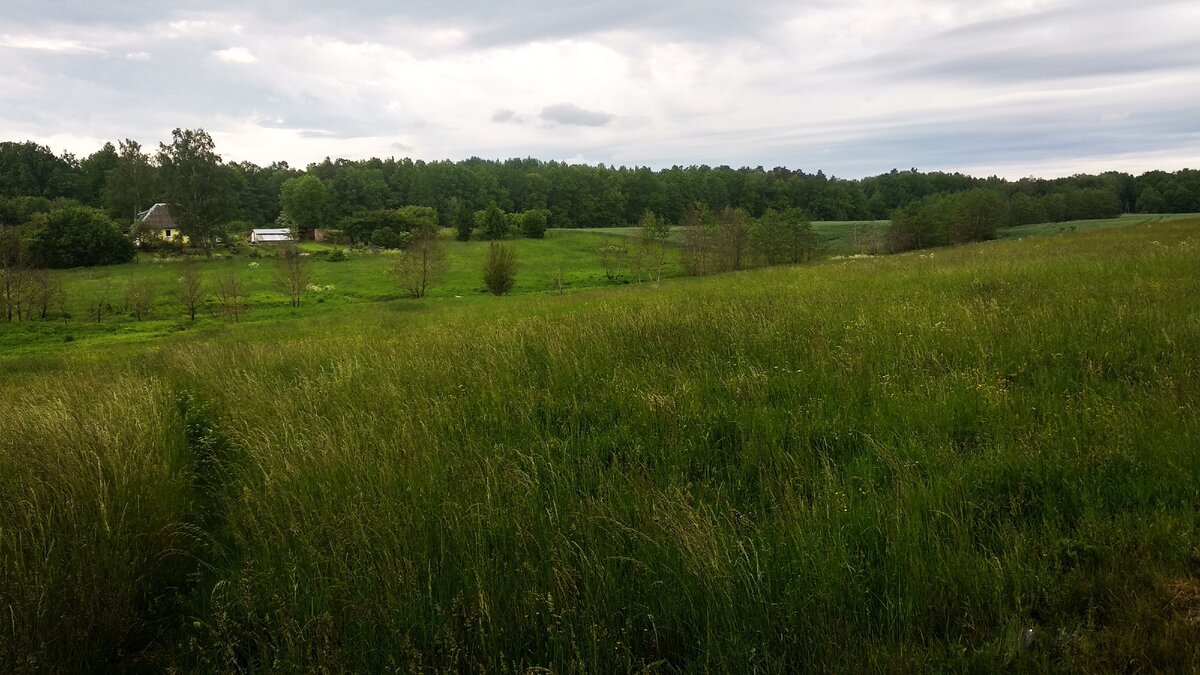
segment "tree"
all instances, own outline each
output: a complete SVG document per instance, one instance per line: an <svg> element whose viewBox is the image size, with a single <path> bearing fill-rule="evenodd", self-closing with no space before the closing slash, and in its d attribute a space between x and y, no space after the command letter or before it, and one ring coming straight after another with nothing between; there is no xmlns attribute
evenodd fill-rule
<svg viewBox="0 0 1200 675"><path fill-rule="evenodd" d="M389 227L379 227L371 233L370 242L373 246L386 249L405 249L412 241L413 237L412 233L405 231L398 232L394 229Z"/></svg>
<svg viewBox="0 0 1200 675"><path fill-rule="evenodd" d="M1007 225L1013 226L1046 222L1047 218L1043 205L1037 200L1024 193L1019 192L1012 195L1008 201L1008 212Z"/></svg>
<svg viewBox="0 0 1200 675"><path fill-rule="evenodd" d="M746 260L750 240L749 217L744 209L724 208L717 215L717 243L720 255L721 270L738 270L742 269Z"/></svg>
<svg viewBox="0 0 1200 675"><path fill-rule="evenodd" d="M1005 203L998 193L989 189L978 188L948 197L945 203L952 214L947 235L949 242L953 244L994 239L998 228L1004 225L1008 214Z"/></svg>
<svg viewBox="0 0 1200 675"><path fill-rule="evenodd" d="M429 286L436 282L449 269L444 246L440 240L436 227L426 227L417 230L411 243L402 253L393 269L393 273L414 299L424 297Z"/></svg>
<svg viewBox="0 0 1200 675"><path fill-rule="evenodd" d="M547 227L549 211L544 209L534 209L523 212L520 216L520 227L522 234L526 237L539 239L544 238Z"/></svg>
<svg viewBox="0 0 1200 675"><path fill-rule="evenodd" d="M606 237L605 242L596 250L598 262L603 270L606 278L611 282L618 278L620 269L624 267L627 261L628 253L625 247L617 244L613 238Z"/></svg>
<svg viewBox="0 0 1200 675"><path fill-rule="evenodd" d="M29 141L25 142L0 142L0 197L37 196L53 199L59 197L80 198L82 180L77 165L69 155L58 157L47 147Z"/></svg>
<svg viewBox="0 0 1200 675"><path fill-rule="evenodd" d="M28 250L18 231L12 228L0 229L0 314L6 322L11 322L15 318L20 321L23 317L23 309L26 296L26 287L29 282L29 269Z"/></svg>
<svg viewBox="0 0 1200 675"><path fill-rule="evenodd" d="M195 321L197 310L207 301L207 290L204 284L199 265L193 258L185 258L180 264L181 275L178 280L177 297L191 321Z"/></svg>
<svg viewBox="0 0 1200 675"><path fill-rule="evenodd" d="M509 292L514 285L517 266L516 256L512 248L493 240L490 245L483 267L483 279L485 286L493 295L500 296Z"/></svg>
<svg viewBox="0 0 1200 675"><path fill-rule="evenodd" d="M475 226L474 215L464 202L460 201L455 204L453 215L453 222L456 233L456 239L459 241L469 241L473 232Z"/></svg>
<svg viewBox="0 0 1200 675"><path fill-rule="evenodd" d="M482 212L480 226L487 238L494 241L502 238L507 234L508 228L508 222L505 213L493 202Z"/></svg>
<svg viewBox="0 0 1200 675"><path fill-rule="evenodd" d="M104 314L112 310L113 281L111 277L103 276L89 284L87 292L84 297L89 316L94 317L96 323L101 323Z"/></svg>
<svg viewBox="0 0 1200 675"><path fill-rule="evenodd" d="M697 203L687 209L681 224L684 242L682 262L685 274L692 276L699 276L713 273L718 267L717 244L718 235L716 223L706 205Z"/></svg>
<svg viewBox="0 0 1200 675"><path fill-rule="evenodd" d="M156 287L153 281L143 278L131 278L126 286L125 303L128 310L136 320L140 321L149 316L156 299Z"/></svg>
<svg viewBox="0 0 1200 675"><path fill-rule="evenodd" d="M783 212L782 218L785 230L786 250L788 262L795 263L809 262L818 252L821 244L810 220L804 212L796 208L790 208Z"/></svg>
<svg viewBox="0 0 1200 675"><path fill-rule="evenodd" d="M45 320L49 318L51 308L59 304L59 297L64 292L61 280L45 268L29 270L26 287L26 296L27 316L32 318L35 312L39 319Z"/></svg>
<svg viewBox="0 0 1200 675"><path fill-rule="evenodd" d="M101 149L79 162L80 180L80 191L79 198L84 202L90 205L100 207L102 200L102 192L106 182L108 174L118 165L119 159L116 149L111 142L106 142Z"/></svg>
<svg viewBox="0 0 1200 675"><path fill-rule="evenodd" d="M359 211L380 209L385 206L387 185L382 172L376 169L354 164L339 166L333 181L333 192L336 202L337 211L344 215L351 215Z"/></svg>
<svg viewBox="0 0 1200 675"><path fill-rule="evenodd" d="M280 189L280 200L282 211L297 226L299 239L311 239L313 230L320 228L333 220L335 211L334 193L328 184L317 177L310 174L284 181Z"/></svg>
<svg viewBox="0 0 1200 675"><path fill-rule="evenodd" d="M1138 213L1165 213L1167 209L1167 202L1158 191L1152 186L1145 189L1138 195L1137 202L1137 207Z"/></svg>
<svg viewBox="0 0 1200 675"><path fill-rule="evenodd" d="M279 251L277 272L280 283L290 300L290 305L295 308L300 306L302 294L310 283L311 275L306 256L296 246L287 246Z"/></svg>
<svg viewBox="0 0 1200 675"><path fill-rule="evenodd" d="M189 130L174 129L171 145L161 144L157 157L171 214L184 234L210 258L216 241L222 233L220 228L229 220L235 197L232 187L230 172L222 164L211 137L203 129Z"/></svg>
<svg viewBox="0 0 1200 675"><path fill-rule="evenodd" d="M654 212L647 209L642 215L639 221L639 242L644 252L644 266L650 277L656 281L661 280L662 272L665 265L667 249L667 242L670 232L670 226L665 220L658 217Z"/></svg>
<svg viewBox="0 0 1200 675"><path fill-rule="evenodd" d="M235 322L239 322L244 317L248 310L248 293L236 269L230 269L218 278L217 294L221 309L225 316Z"/></svg>

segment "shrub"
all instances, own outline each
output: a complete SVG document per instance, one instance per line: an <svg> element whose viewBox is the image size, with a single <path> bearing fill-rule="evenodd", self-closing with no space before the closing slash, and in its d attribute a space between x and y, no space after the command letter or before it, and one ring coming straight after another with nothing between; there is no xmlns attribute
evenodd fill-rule
<svg viewBox="0 0 1200 675"><path fill-rule="evenodd" d="M494 202L487 209L477 214L478 223L484 234L488 239L493 240L503 238L508 232L508 228L509 224L505 212L498 207Z"/></svg>
<svg viewBox="0 0 1200 675"><path fill-rule="evenodd" d="M337 248L328 254L327 260L330 262L345 262L348 258L345 249Z"/></svg>
<svg viewBox="0 0 1200 675"><path fill-rule="evenodd" d="M135 257L135 248L120 226L102 212L93 208L73 206L54 210L36 219L29 244L30 253L36 263L49 267L64 268L127 263Z"/></svg>
<svg viewBox="0 0 1200 675"><path fill-rule="evenodd" d="M544 209L535 209L523 212L520 216L520 228L523 235L529 238L544 238L547 227L548 216L549 212Z"/></svg>
<svg viewBox="0 0 1200 675"><path fill-rule="evenodd" d="M371 244L377 247L388 249L401 249L406 247L412 241L412 235L408 232L399 232L389 227L381 227L373 231L371 235Z"/></svg>
<svg viewBox="0 0 1200 675"><path fill-rule="evenodd" d="M483 271L483 278L485 286L490 293L499 296L506 294L511 290L514 284L517 264L515 254L511 247L492 241L484 262Z"/></svg>

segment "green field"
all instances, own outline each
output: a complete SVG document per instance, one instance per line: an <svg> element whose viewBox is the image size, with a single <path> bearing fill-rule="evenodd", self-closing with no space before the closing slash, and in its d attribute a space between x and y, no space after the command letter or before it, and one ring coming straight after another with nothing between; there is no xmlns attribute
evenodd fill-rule
<svg viewBox="0 0 1200 675"><path fill-rule="evenodd" d="M1200 221L1172 221L909 253L609 288L592 257L596 233L552 232L544 242L521 241L520 294L498 299L481 294L473 263L484 245L454 247L457 269L428 300L403 300L386 275L388 255L314 264L315 282L335 288L294 313L245 257L204 264L244 266L258 304L243 324L205 316L194 329L174 315L147 327L121 317L90 331L81 323L0 328L0 671L89 671L575 671L1195 671L1200 663ZM173 262L68 273L78 285L103 283L103 275L147 274L171 283ZM549 292L560 260L571 280L569 293Z"/></svg>
<svg viewBox="0 0 1200 675"><path fill-rule="evenodd" d="M182 331L225 331L228 324L213 297L194 323L189 320L176 296L181 259L142 254L135 264L55 272L64 282L71 321L38 321L0 325L0 354L91 348L101 344L157 338ZM305 293L299 313L316 319L342 314L365 303L408 300L407 295L391 272L398 258L392 253L358 252L346 248L348 260L330 263L326 257L336 247L311 243L302 245L309 256L313 290ZM595 234L551 229L544 240L521 239L508 242L517 249L519 267L513 294L559 292L559 277L563 293L599 286L623 285L633 280L627 269L615 283L606 277L595 253L601 239ZM290 307L276 272L275 248L257 247L250 252L264 257L224 256L199 262L209 296L222 275L236 270L251 296L247 321L258 324L294 317L298 312ZM430 288L429 299L467 300L485 293L480 271L488 245L486 241L456 242L445 232L449 269L440 282ZM152 279L157 290L155 307L147 320L137 321L123 311L124 293L131 280ZM89 318L91 305L106 293L113 310L98 322ZM671 277L679 273L678 257L672 257L663 274ZM401 304L400 311L415 309Z"/></svg>

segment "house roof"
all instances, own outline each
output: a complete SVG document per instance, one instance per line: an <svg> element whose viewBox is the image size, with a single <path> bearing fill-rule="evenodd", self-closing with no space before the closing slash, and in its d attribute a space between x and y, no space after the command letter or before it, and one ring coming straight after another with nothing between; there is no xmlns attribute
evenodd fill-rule
<svg viewBox="0 0 1200 675"><path fill-rule="evenodd" d="M252 234L259 235L286 235L290 236L290 228L257 228L251 230Z"/></svg>
<svg viewBox="0 0 1200 675"><path fill-rule="evenodd" d="M136 218L140 221L146 222L160 229L173 228L178 227L170 214L167 203L156 203L149 209L138 214Z"/></svg>

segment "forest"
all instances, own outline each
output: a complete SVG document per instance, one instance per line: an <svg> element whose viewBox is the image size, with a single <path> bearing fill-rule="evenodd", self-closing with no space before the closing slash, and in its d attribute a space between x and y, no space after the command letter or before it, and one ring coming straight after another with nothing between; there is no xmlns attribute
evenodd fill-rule
<svg viewBox="0 0 1200 675"><path fill-rule="evenodd" d="M326 158L301 170L281 160L262 167L251 162L223 162L203 130L176 132L174 143L161 145L154 153L131 140L108 144L84 158L59 153L30 141L0 143L0 225L23 225L33 212L48 211L54 202L101 208L118 223L128 224L137 212L158 201L168 201L170 164L181 137L206 141L208 157L218 166L208 187L215 217L223 222L259 226L275 222L281 211L281 188L286 181L306 175L319 179L333 195L332 218L340 220L365 211L411 206L436 208L443 226L453 226L453 214L459 206L478 212L493 204L510 214L545 209L549 227L607 227L635 225L647 210L672 223L681 223L691 206L702 205L714 213L726 208L742 209L756 219L768 210L800 209L812 220L883 220L927 197L985 189L1006 202L1005 226L1112 216L1121 213L1187 213L1200 211L1200 170L1186 169L1177 172L1151 171L1137 176L1116 172L1055 179L1025 178L1013 181L995 177L980 178L956 173L898 170L860 179L846 179L782 167L675 166L659 170L643 167L593 166L527 158L430 161L392 157L356 161Z"/></svg>

